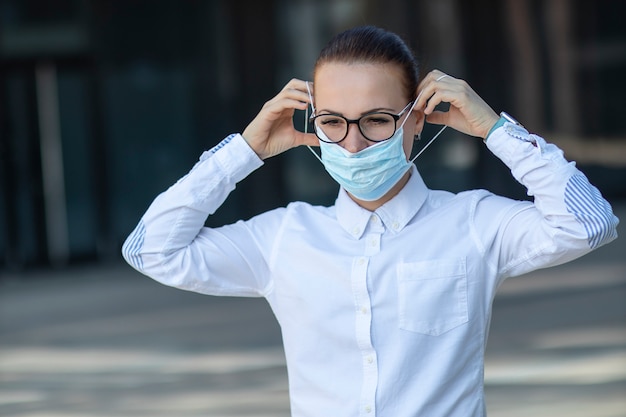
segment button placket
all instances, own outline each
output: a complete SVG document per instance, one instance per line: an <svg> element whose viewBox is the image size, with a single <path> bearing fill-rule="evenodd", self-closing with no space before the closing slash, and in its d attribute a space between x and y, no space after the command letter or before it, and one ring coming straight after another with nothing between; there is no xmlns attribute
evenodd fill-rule
<svg viewBox="0 0 626 417"><path fill-rule="evenodd" d="M366 230L367 234L362 237L365 255L354 259L352 271L352 287L354 296L356 313L355 318L356 341L362 357L363 378L362 382L360 400L361 405L359 414L368 417L375 416L375 396L378 383L378 373L376 355L371 340L371 324L372 316L370 295L367 286L367 276L371 256L379 252L381 235L384 228L381 221L376 221L372 216Z"/></svg>
<svg viewBox="0 0 626 417"><path fill-rule="evenodd" d="M370 332L371 319L370 310L370 300L367 288L367 270L369 263L369 259L362 255L354 260L352 272L352 287L357 310L356 321L357 342L361 350L371 345Z"/></svg>
<svg viewBox="0 0 626 417"><path fill-rule="evenodd" d="M365 256L372 256L379 253L380 251L381 234L377 233L368 233L365 237Z"/></svg>

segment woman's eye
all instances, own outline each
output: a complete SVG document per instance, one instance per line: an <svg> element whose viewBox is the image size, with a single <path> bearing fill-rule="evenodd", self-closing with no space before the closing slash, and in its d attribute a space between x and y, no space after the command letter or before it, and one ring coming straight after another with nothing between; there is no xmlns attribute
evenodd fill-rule
<svg viewBox="0 0 626 417"><path fill-rule="evenodd" d="M372 116L367 118L363 121L368 125L373 125L371 126L378 125L384 125L391 122L391 121L388 117L380 116Z"/></svg>
<svg viewBox="0 0 626 417"><path fill-rule="evenodd" d="M324 126L334 127L339 126L343 124L343 120L338 118L326 118L322 120L321 119L321 124Z"/></svg>

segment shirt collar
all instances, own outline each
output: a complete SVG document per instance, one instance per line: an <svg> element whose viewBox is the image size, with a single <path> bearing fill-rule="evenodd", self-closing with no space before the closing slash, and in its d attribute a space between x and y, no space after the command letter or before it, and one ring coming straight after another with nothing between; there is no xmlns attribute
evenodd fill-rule
<svg viewBox="0 0 626 417"><path fill-rule="evenodd" d="M424 203L428 193L428 189L424 183L416 167L412 165L411 170L411 175L407 183L396 196L382 206L378 208L375 212L382 221L386 228L390 230L394 233L400 232L417 213ZM360 239L366 229L368 222L372 216L372 212L363 208L354 202L343 188L341 188L335 204L337 215L337 219L344 230L356 239Z"/></svg>

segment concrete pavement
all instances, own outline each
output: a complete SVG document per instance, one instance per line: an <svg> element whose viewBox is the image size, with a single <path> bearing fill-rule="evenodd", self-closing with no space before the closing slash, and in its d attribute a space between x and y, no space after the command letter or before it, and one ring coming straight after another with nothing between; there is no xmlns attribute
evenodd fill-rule
<svg viewBox="0 0 626 417"><path fill-rule="evenodd" d="M287 382L279 329L264 300L207 297L162 286L120 264L80 267L15 275L3 274L0 283L0 416L31 417L190 416L288 416ZM626 417L626 205L615 207L622 221L619 240L573 263L506 281L494 305L494 315L486 359L486 392L490 417Z"/></svg>

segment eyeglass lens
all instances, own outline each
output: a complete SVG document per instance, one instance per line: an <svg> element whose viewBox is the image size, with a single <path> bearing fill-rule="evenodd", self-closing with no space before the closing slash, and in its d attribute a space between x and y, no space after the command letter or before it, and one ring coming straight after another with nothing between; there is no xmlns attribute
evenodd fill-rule
<svg viewBox="0 0 626 417"><path fill-rule="evenodd" d="M314 120L316 129L321 129L332 142L338 142L344 139L347 135L350 124L357 123L362 135L369 140L374 141L382 141L392 137L396 129L396 119L393 115L386 113L372 113L363 116L355 121L350 121L342 116L334 115L322 115L316 116Z"/></svg>

